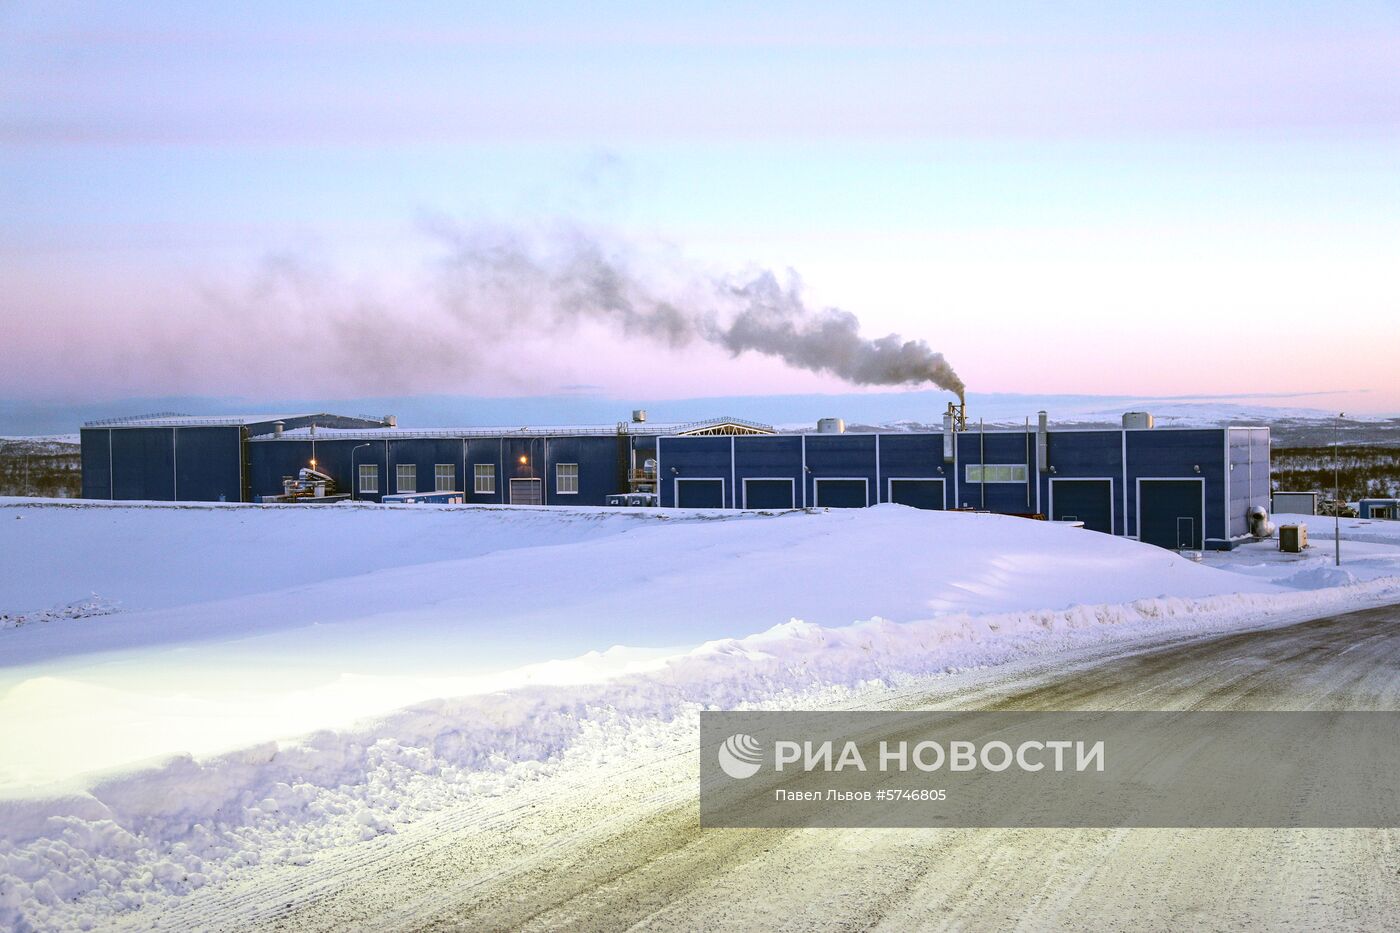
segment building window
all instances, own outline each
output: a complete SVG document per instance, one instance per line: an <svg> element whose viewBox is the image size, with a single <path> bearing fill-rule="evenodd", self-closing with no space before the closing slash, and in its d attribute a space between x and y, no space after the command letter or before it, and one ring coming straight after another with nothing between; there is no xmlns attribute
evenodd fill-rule
<svg viewBox="0 0 1400 933"><path fill-rule="evenodd" d="M455 491L455 464L435 464L434 472L435 492Z"/></svg>
<svg viewBox="0 0 1400 933"><path fill-rule="evenodd" d="M561 494L577 494L579 490L578 485L578 463L557 463L556 468L556 493Z"/></svg>
<svg viewBox="0 0 1400 933"><path fill-rule="evenodd" d="M377 464L360 464L358 470L359 484L358 488L360 493L369 493L374 494L378 493L379 487L378 481L379 473Z"/></svg>
<svg viewBox="0 0 1400 933"><path fill-rule="evenodd" d="M474 494L491 494L495 492L495 464L475 464L474 469Z"/></svg>
<svg viewBox="0 0 1400 933"><path fill-rule="evenodd" d="M1025 483L1027 479L1027 469L1025 464L968 464L965 469L966 483Z"/></svg>
<svg viewBox="0 0 1400 933"><path fill-rule="evenodd" d="M396 493L416 493L416 464L397 464L396 469Z"/></svg>

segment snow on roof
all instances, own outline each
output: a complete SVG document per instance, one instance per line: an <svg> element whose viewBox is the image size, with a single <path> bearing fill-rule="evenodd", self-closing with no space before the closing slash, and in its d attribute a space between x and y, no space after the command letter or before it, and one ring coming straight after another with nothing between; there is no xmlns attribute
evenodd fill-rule
<svg viewBox="0 0 1400 933"><path fill-rule="evenodd" d="M393 428L345 429L317 427L314 436L319 439L344 438L379 439L490 437L595 436L636 435L675 435L712 430L729 424L747 432L771 434L776 432L772 426L735 417L718 417L689 422L621 422L603 425L474 426L458 428L409 429ZM312 436L309 427L285 431L281 439L307 439ZM253 440L278 440L276 436L261 436Z"/></svg>
<svg viewBox="0 0 1400 933"><path fill-rule="evenodd" d="M171 412L158 413L112 418L85 422L83 427L93 428L143 427L236 426L302 418L316 417L319 413L229 415L211 416L193 415Z"/></svg>

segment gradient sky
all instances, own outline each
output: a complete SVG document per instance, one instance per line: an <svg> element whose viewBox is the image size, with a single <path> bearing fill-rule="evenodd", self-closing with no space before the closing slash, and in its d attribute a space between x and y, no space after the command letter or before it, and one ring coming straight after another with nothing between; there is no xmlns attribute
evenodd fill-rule
<svg viewBox="0 0 1400 933"><path fill-rule="evenodd" d="M82 4L0 2L0 398L46 400L185 394L266 396L443 393L518 395L579 391L650 398L850 390L845 384L759 358L622 340L599 325L443 331L434 283L441 251L424 218L538 231L568 224L626 244L631 263L665 279L680 268L719 277L760 268L797 271L809 302L854 311L871 337L893 331L930 342L976 391L1161 395L1338 391L1328 403L1361 411L1400 411L1400 4L1386 3L995 4L833 6L706 4L681 12L656 4ZM325 351L325 330L353 326L360 340L397 348L402 358Z"/></svg>

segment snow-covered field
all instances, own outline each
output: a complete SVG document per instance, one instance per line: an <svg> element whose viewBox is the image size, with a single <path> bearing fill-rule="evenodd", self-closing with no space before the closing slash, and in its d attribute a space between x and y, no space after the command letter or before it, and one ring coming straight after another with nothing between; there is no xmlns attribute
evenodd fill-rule
<svg viewBox="0 0 1400 933"><path fill-rule="evenodd" d="M1265 541L1199 560L1065 526L991 515L921 512L891 505L865 510L778 514L457 507L147 506L0 501L0 922L69 927L137 906L161 907L199 887L241 877L261 864L303 864L483 795L499 795L565 767L638 755L693 728L698 709L749 704L812 706L868 686L1104 641L1273 623L1400 598L1400 523L1342 521L1344 568L1333 569L1329 519L1308 518L1314 548L1287 556Z"/></svg>

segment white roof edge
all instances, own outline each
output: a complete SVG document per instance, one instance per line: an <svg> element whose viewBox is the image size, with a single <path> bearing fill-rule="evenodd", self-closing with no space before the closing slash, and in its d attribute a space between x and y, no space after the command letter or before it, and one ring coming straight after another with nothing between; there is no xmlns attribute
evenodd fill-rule
<svg viewBox="0 0 1400 933"><path fill-rule="evenodd" d="M294 414L276 413L268 414L207 416L167 413L119 417L85 422L81 427L90 428L200 426L240 426L249 424L312 417L330 413L312 412Z"/></svg>
<svg viewBox="0 0 1400 933"><path fill-rule="evenodd" d="M571 436L644 436L656 435L675 436L690 431L731 424L767 432L773 436L779 436L772 426L736 417L719 417L687 422L622 422L600 425L543 425L508 427L500 426L483 426L417 429L407 428L347 428L317 427L317 439L354 438L381 440L424 438L446 439L463 438ZM285 431L283 436L261 435L251 439L256 441L303 440L311 437L308 427Z"/></svg>
<svg viewBox="0 0 1400 933"><path fill-rule="evenodd" d="M309 412L203 416L182 414L172 412L120 417L83 422L82 427L103 429L163 427L227 427L321 417L350 419L369 422L377 419L360 416L341 415L320 411Z"/></svg>

